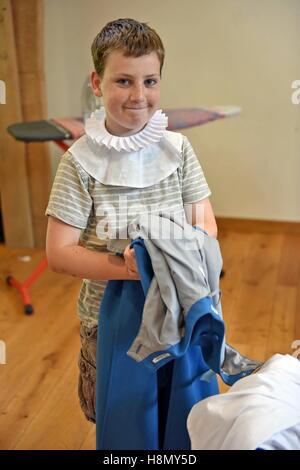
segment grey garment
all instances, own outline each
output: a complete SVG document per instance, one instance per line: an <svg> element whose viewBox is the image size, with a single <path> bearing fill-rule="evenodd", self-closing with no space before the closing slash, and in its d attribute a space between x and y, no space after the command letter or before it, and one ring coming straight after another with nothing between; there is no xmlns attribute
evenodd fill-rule
<svg viewBox="0 0 300 470"><path fill-rule="evenodd" d="M230 345L226 343L225 346L225 351L224 360L222 364L221 371L226 374L231 376L236 375L242 373L243 377L244 376L248 375L248 371L253 372L263 365L264 362L253 360L247 357L242 355Z"/></svg>
<svg viewBox="0 0 300 470"><path fill-rule="evenodd" d="M141 326L138 334L128 351L128 355L140 362L153 352L166 350L171 346L178 343L185 334L185 317L194 303L207 296L211 296L217 312L222 315L219 290L219 278L222 266L222 259L218 241L201 230L197 230L181 218L158 216L149 214L140 216L131 222L129 229L129 235L134 240L140 237L144 240L145 246L150 257L155 275L152 280L145 301Z"/></svg>
<svg viewBox="0 0 300 470"><path fill-rule="evenodd" d="M199 228L195 229L182 218L170 217L170 214L162 213L158 216L149 214L141 215L132 221L128 228L128 232L132 240L142 237L151 260L153 269L155 274L150 285L145 301L140 329L127 354L139 363L154 352L165 351L171 346L177 344L185 336L185 317L194 303L205 297L210 296L216 312L222 319L221 294L219 286L219 280L223 262L218 241ZM225 336L221 347L220 366L223 380L227 383L224 374L228 376L234 376L238 374L246 375L260 367L262 363L243 356L231 346L225 343ZM110 242L109 250L118 251L122 249L118 240ZM206 373L204 380L209 380L215 372L211 371ZM161 354L159 360L169 355Z"/></svg>

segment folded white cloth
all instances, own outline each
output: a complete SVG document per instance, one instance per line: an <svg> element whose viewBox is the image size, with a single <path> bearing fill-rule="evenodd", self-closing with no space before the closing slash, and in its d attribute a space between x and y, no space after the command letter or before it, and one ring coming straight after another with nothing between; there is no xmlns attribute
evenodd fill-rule
<svg viewBox="0 0 300 470"><path fill-rule="evenodd" d="M158 183L172 174L180 166L183 141L182 134L166 130L167 118L160 110L155 113L143 130L131 136L121 137L109 134L105 127L105 109L94 112L85 124L86 135L80 138L70 147L69 151L84 169L88 173L98 181L106 185L123 186L135 188L144 188Z"/></svg>
<svg viewBox="0 0 300 470"><path fill-rule="evenodd" d="M257 448L268 449L300 449L300 363L296 358L289 355L275 354L257 372L236 382L228 392L208 398L196 404L192 409L189 415L187 424L193 450L253 450Z"/></svg>
<svg viewBox="0 0 300 470"><path fill-rule="evenodd" d="M300 423L293 426L275 434L269 439L268 439L259 445L260 449L267 450L300 450Z"/></svg>
<svg viewBox="0 0 300 470"><path fill-rule="evenodd" d="M165 133L168 123L168 118L161 110L157 110L142 130L130 136L118 136L110 134L105 127L105 121L106 117L105 108L103 107L94 112L86 121L85 128L85 132L95 144L106 146L109 149L114 149L118 151L137 151L159 141Z"/></svg>

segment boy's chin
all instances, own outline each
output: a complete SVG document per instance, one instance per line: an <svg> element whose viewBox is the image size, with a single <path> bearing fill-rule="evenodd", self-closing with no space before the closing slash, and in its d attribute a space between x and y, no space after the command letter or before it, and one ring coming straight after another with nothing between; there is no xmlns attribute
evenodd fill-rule
<svg viewBox="0 0 300 470"><path fill-rule="evenodd" d="M138 131L143 129L149 121L150 118L146 119L144 119L134 120L124 126L125 130L127 127L128 131L129 132L138 132Z"/></svg>

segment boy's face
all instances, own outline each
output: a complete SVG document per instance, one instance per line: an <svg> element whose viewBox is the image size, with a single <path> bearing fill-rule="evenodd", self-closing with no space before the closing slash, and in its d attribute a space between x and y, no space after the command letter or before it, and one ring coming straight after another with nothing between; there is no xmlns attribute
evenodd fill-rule
<svg viewBox="0 0 300 470"><path fill-rule="evenodd" d="M139 57L128 57L124 56L122 51L115 50L108 56L103 77L99 77L96 72L92 72L91 80L95 95L102 96L103 103L106 111L106 127L109 132L114 135L123 136L134 134L141 130L150 119L159 106L160 92L160 64L158 56L155 52Z"/></svg>

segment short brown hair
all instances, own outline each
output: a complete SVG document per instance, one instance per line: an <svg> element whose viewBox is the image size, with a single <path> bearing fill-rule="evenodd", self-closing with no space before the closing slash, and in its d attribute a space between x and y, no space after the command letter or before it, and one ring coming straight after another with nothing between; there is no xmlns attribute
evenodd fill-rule
<svg viewBox="0 0 300 470"><path fill-rule="evenodd" d="M93 42L91 48L94 65L96 71L102 78L105 68L106 59L113 50L122 50L125 56L139 57L153 52L157 53L160 63L160 73L161 73L164 61L164 57L165 53L162 41L156 31L150 27L146 23L142 23L129 18L124 19L120 19L107 23L105 27L98 33Z"/></svg>

